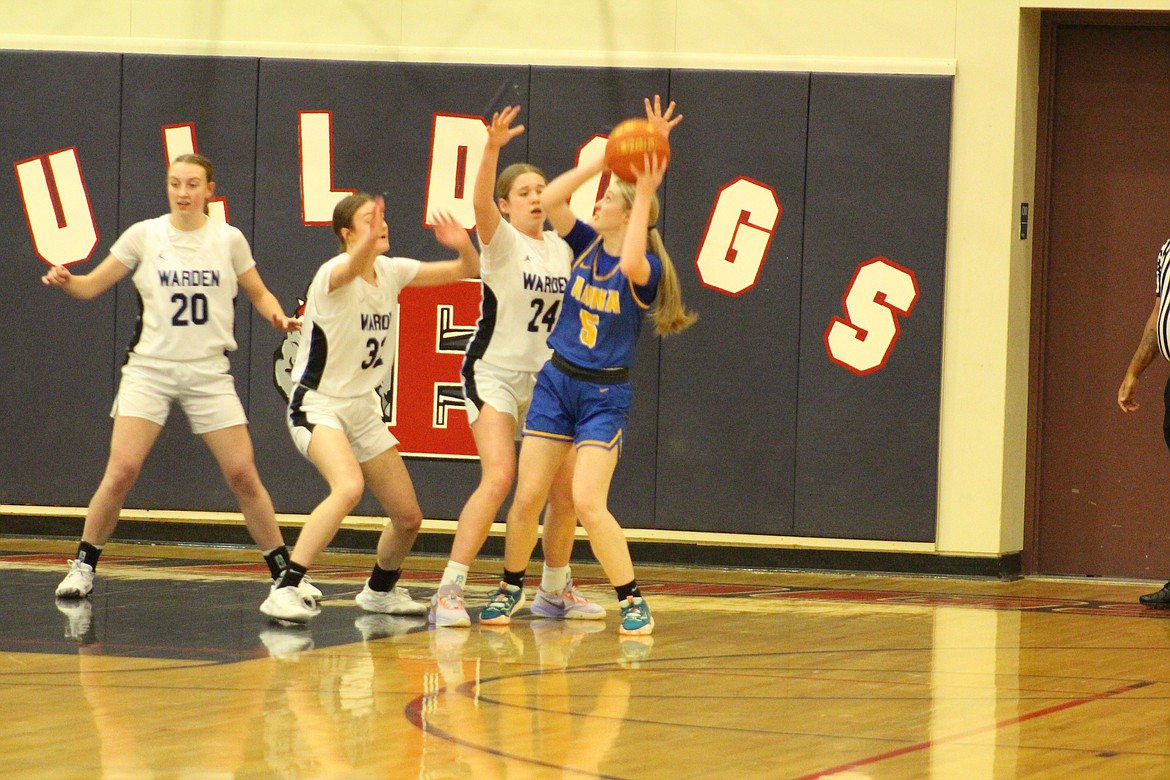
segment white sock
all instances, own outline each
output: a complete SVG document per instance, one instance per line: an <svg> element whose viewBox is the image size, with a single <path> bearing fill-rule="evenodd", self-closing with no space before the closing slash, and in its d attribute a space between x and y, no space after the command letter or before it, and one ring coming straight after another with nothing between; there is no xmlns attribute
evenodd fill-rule
<svg viewBox="0 0 1170 780"><path fill-rule="evenodd" d="M465 587L466 580L469 570L469 566L450 560L444 570L441 578L440 587L450 584L455 584L462 589Z"/></svg>
<svg viewBox="0 0 1170 780"><path fill-rule="evenodd" d="M554 568L545 564L542 571L541 588L548 593L558 593L562 592L568 583L571 577L570 566L558 567Z"/></svg>

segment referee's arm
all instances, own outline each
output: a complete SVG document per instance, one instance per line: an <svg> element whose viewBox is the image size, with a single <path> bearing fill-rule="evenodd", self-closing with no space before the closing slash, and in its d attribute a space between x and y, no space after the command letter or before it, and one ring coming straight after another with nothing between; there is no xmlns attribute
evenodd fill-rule
<svg viewBox="0 0 1170 780"><path fill-rule="evenodd" d="M1155 331L1160 310L1160 296L1155 302L1153 309L1147 320L1140 342L1130 362L1118 392L1118 403L1123 412L1137 411L1140 407L1135 398L1137 387L1141 373L1148 367L1158 352L1158 345Z"/></svg>

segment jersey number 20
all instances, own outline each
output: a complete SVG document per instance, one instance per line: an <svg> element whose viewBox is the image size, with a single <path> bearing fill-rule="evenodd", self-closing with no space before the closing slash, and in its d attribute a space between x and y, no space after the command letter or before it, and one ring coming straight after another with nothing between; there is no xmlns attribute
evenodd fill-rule
<svg viewBox="0 0 1170 780"><path fill-rule="evenodd" d="M207 297L201 293L195 293L189 296L176 292L171 296L171 301L179 305L172 318L172 326L186 326L190 324L201 325L206 323L209 319L208 302Z"/></svg>

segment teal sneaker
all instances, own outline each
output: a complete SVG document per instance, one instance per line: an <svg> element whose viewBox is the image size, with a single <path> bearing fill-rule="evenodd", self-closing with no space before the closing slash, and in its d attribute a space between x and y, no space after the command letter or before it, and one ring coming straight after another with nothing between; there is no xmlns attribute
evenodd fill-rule
<svg viewBox="0 0 1170 780"><path fill-rule="evenodd" d="M622 622L618 633L625 635L651 635L654 625L654 621L651 615L649 607L644 598L630 596L621 605L621 612Z"/></svg>
<svg viewBox="0 0 1170 780"><path fill-rule="evenodd" d="M525 596L522 588L501 582L496 593L482 611L479 622L484 625L506 625L510 623L511 616L525 604Z"/></svg>

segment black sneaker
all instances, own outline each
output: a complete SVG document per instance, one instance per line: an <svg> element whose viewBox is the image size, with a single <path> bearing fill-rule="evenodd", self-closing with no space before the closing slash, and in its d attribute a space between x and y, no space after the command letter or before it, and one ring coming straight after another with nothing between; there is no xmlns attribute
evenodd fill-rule
<svg viewBox="0 0 1170 780"><path fill-rule="evenodd" d="M1153 593L1141 595L1139 598L1140 603L1147 606L1159 608L1170 608L1170 581L1159 590Z"/></svg>

